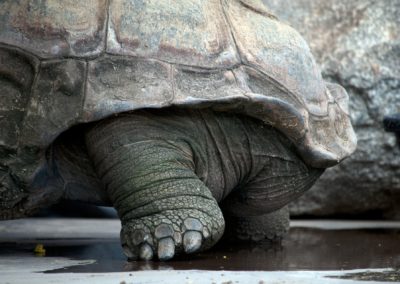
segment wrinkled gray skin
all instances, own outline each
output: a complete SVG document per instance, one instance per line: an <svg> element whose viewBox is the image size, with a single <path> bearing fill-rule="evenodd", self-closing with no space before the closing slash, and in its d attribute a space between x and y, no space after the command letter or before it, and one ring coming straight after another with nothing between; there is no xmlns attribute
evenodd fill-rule
<svg viewBox="0 0 400 284"><path fill-rule="evenodd" d="M322 169L309 168L299 157L290 141L276 130L257 120L241 115L214 112L206 110L163 109L159 110L144 110L123 114L86 126L82 126L65 133L58 138L49 150L48 158L54 167L58 182L54 186L60 198L103 204L112 204L117 210L122 222L121 239L125 254L131 259L151 259L156 256L161 260L166 260L181 252L190 253L209 248L217 242L223 234L225 225L223 212L230 228L228 234L238 239L258 241L264 239L274 240L281 238L288 228L288 211L285 205L308 189L322 173Z"/></svg>

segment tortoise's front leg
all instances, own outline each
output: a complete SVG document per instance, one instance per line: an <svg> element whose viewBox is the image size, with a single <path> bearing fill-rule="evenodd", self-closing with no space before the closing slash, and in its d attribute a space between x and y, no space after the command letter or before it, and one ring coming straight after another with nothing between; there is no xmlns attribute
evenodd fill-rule
<svg viewBox="0 0 400 284"><path fill-rule="evenodd" d="M224 229L224 220L218 204L207 187L199 179L194 173L190 149L183 142L156 140L134 141L131 132L124 129L123 123L110 126L102 122L103 126L98 126L88 132L86 140L89 152L93 159L97 173L106 186L109 195L122 221L121 241L125 253L129 259L152 259L155 254L161 260L166 260L181 252L190 253L209 248L217 242L223 233Z"/></svg>

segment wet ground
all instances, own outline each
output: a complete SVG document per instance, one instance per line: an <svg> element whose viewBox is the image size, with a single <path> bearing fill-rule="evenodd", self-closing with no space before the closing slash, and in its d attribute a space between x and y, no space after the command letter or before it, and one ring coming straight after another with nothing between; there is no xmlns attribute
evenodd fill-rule
<svg viewBox="0 0 400 284"><path fill-rule="evenodd" d="M127 262L120 247L118 238L119 224L117 220L69 219L32 219L26 220L0 222L0 275L6 275L8 283L24 283L12 278L25 276L34 279L32 273L41 274L43 279L58 279L59 283L73 275L77 279L100 276L105 280L112 276L125 277L133 283L177 283L181 276L183 283L230 283L254 283L260 283L265 280L265 283L290 283L349 283L355 281L379 281L400 282L400 223L390 222L294 221L288 236L279 244L221 243L212 250L187 257L180 257L170 262ZM37 244L42 244L46 252L42 255L33 252ZM171 280L164 275L168 270ZM32 272L27 268L34 263ZM6 271L15 271L7 276ZM212 278L203 278L205 271L207 276ZM109 283L121 283L113 281Z"/></svg>

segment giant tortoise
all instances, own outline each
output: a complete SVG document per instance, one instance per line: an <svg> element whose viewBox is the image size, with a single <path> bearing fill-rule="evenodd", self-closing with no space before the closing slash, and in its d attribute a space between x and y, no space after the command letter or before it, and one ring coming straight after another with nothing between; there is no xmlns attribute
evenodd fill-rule
<svg viewBox="0 0 400 284"><path fill-rule="evenodd" d="M349 118L347 93L340 86L324 82L306 43L297 32L274 17L259 0L86 0L2 0L0 7L0 219L21 218L63 199L115 206L122 223L121 240L124 251L129 259L169 259L180 253L191 253L209 248L221 238L226 222L230 234L240 239L255 240L280 238L288 227L287 204L308 189L326 168L338 163L354 151L357 142Z"/></svg>

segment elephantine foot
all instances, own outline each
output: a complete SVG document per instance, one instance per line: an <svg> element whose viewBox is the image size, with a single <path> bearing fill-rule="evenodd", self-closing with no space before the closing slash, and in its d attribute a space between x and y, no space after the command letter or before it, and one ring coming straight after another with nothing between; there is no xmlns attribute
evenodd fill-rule
<svg viewBox="0 0 400 284"><path fill-rule="evenodd" d="M111 202L118 212L122 222L121 240L124 251L128 258L133 260L138 259L148 260L155 258L162 260L167 260L180 253L191 253L209 248L215 244L223 234L225 222L221 210L207 185L195 173L194 155L191 146L177 136L169 139L162 139L159 127L154 130L153 119L144 119L153 122L148 128L144 127L141 117L133 114L127 114L108 120L102 121L86 133L86 144L96 172L104 185Z"/></svg>
<svg viewBox="0 0 400 284"><path fill-rule="evenodd" d="M124 223L121 232L121 241L124 252L129 260L149 260L158 257L159 260L167 260L173 258L176 254L184 253L188 254L204 250L213 246L219 240L223 233L224 229L224 220L221 214L210 215L195 209L178 209L174 210L168 210L161 213L132 220Z"/></svg>

